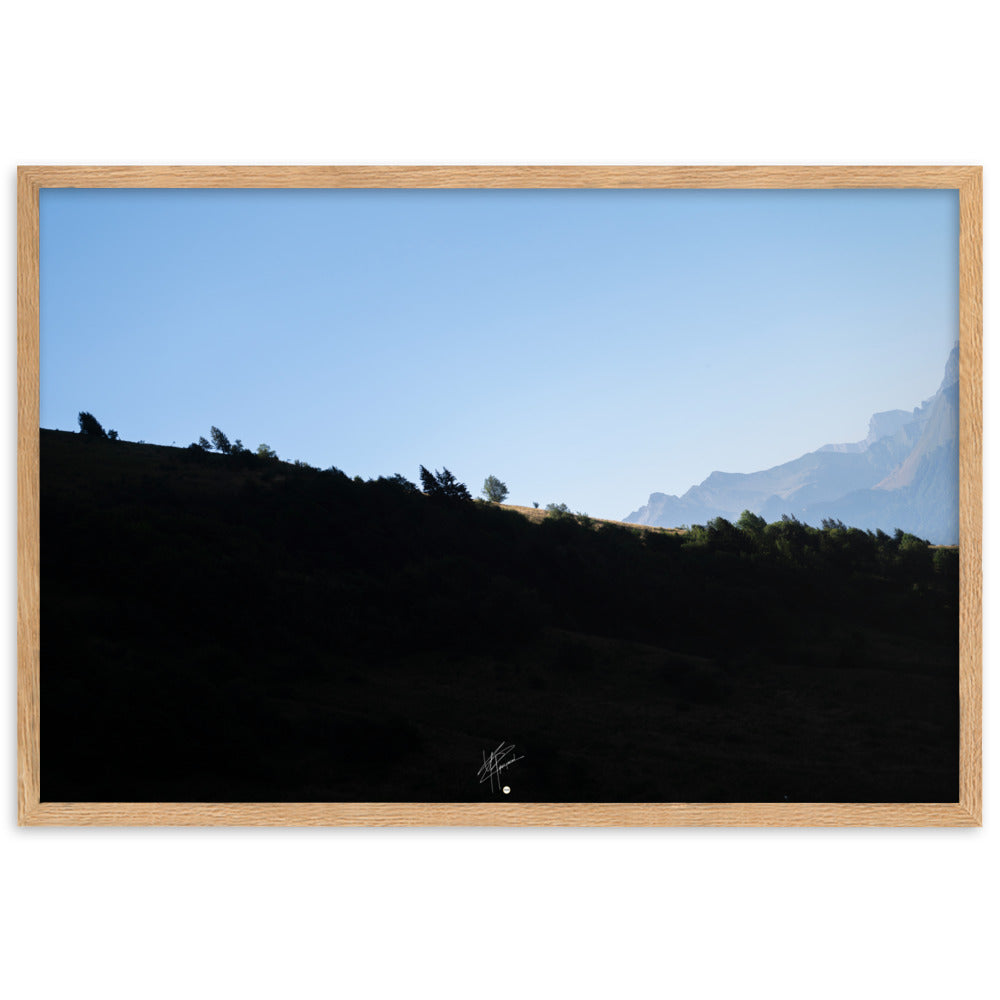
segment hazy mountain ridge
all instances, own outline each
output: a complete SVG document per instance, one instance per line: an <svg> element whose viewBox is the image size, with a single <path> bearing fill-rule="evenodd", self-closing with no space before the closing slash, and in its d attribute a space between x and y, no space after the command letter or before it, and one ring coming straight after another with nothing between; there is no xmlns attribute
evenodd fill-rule
<svg viewBox="0 0 1000 1000"><path fill-rule="evenodd" d="M898 527L938 544L958 543L958 345L949 354L939 391L912 411L895 410L876 413L870 419L868 436L861 442L827 445L781 465L754 473L726 473L717 471L679 497L653 492L647 504L623 518L626 522L666 527L705 522L719 516L732 520L747 508L773 522L786 513L816 526L825 518L835 518L862 529L892 531Z"/></svg>

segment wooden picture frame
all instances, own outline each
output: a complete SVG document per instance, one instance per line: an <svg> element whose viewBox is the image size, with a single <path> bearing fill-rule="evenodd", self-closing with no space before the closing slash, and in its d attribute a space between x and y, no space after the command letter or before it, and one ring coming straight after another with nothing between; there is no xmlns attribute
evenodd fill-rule
<svg viewBox="0 0 1000 1000"><path fill-rule="evenodd" d="M982 715L982 168L977 166L753 166L735 167L591 166L342 166L272 167L130 166L23 166L18 173L18 817L21 825L178 825L699 826L979 826L982 821L981 719ZM960 487L960 780L958 802L921 804L768 803L729 804L697 803L565 804L494 802L470 803L85 803L41 801L40 791L39 191L48 188L586 188L831 189L924 188L957 190L959 199Z"/></svg>

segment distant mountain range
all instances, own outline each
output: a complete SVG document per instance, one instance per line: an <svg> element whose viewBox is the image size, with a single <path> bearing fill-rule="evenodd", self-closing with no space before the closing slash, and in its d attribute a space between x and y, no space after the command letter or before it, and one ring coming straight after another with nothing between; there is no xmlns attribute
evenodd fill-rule
<svg viewBox="0 0 1000 1000"><path fill-rule="evenodd" d="M899 528L937 544L958 544L958 345L954 346L948 359L939 391L912 411L894 410L873 414L865 441L845 444L830 444L774 468L749 474L716 472L680 497L653 492L646 504L623 519L627 522L666 527L702 523L719 516L733 520L747 509L772 522L786 514L817 527L827 517L864 529L891 532Z"/></svg>

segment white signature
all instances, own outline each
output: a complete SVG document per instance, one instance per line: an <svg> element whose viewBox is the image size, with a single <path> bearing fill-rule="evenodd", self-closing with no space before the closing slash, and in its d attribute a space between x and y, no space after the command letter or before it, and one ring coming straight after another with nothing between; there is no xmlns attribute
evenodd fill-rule
<svg viewBox="0 0 1000 1000"><path fill-rule="evenodd" d="M478 773L480 785L488 780L492 791L499 789L501 772L517 761L524 759L523 755L517 757L514 753L515 745L503 742L487 756L486 752L482 751L483 761Z"/></svg>

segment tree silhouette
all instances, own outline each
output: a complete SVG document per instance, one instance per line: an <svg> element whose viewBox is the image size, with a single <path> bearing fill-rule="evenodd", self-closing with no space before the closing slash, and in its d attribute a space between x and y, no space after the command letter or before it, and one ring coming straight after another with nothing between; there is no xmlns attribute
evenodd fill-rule
<svg viewBox="0 0 1000 1000"><path fill-rule="evenodd" d="M212 426L210 432L213 445L215 449L224 454L232 454L233 448L227 437L218 427Z"/></svg>
<svg viewBox="0 0 1000 1000"><path fill-rule="evenodd" d="M377 481L381 483L389 483L397 487L402 489L407 493L415 494L419 492L415 484L408 480L398 472L390 476L380 476Z"/></svg>
<svg viewBox="0 0 1000 1000"><path fill-rule="evenodd" d="M88 412L81 412L77 415L81 434L102 439L107 439L107 434L102 426L93 415Z"/></svg>
<svg viewBox="0 0 1000 1000"><path fill-rule="evenodd" d="M735 525L746 533L756 537L763 534L767 526L766 520L761 516L754 513L747 509L742 512Z"/></svg>
<svg viewBox="0 0 1000 1000"><path fill-rule="evenodd" d="M464 500L471 501L472 498L464 484L458 481L452 473L446 468L432 474L427 468L421 465L420 470L420 476L423 492L431 497L452 500Z"/></svg>
<svg viewBox="0 0 1000 1000"><path fill-rule="evenodd" d="M435 476L425 467L421 464L419 473L422 489L424 493L430 496L437 492L438 485Z"/></svg>
<svg viewBox="0 0 1000 1000"><path fill-rule="evenodd" d="M473 500L466 486L457 480L451 472L445 467L440 473L437 473L437 481L439 485L440 493L446 499Z"/></svg>
<svg viewBox="0 0 1000 1000"><path fill-rule="evenodd" d="M509 492L507 486L495 476L489 475L484 482L483 494L488 501L495 503L502 503L507 497Z"/></svg>

